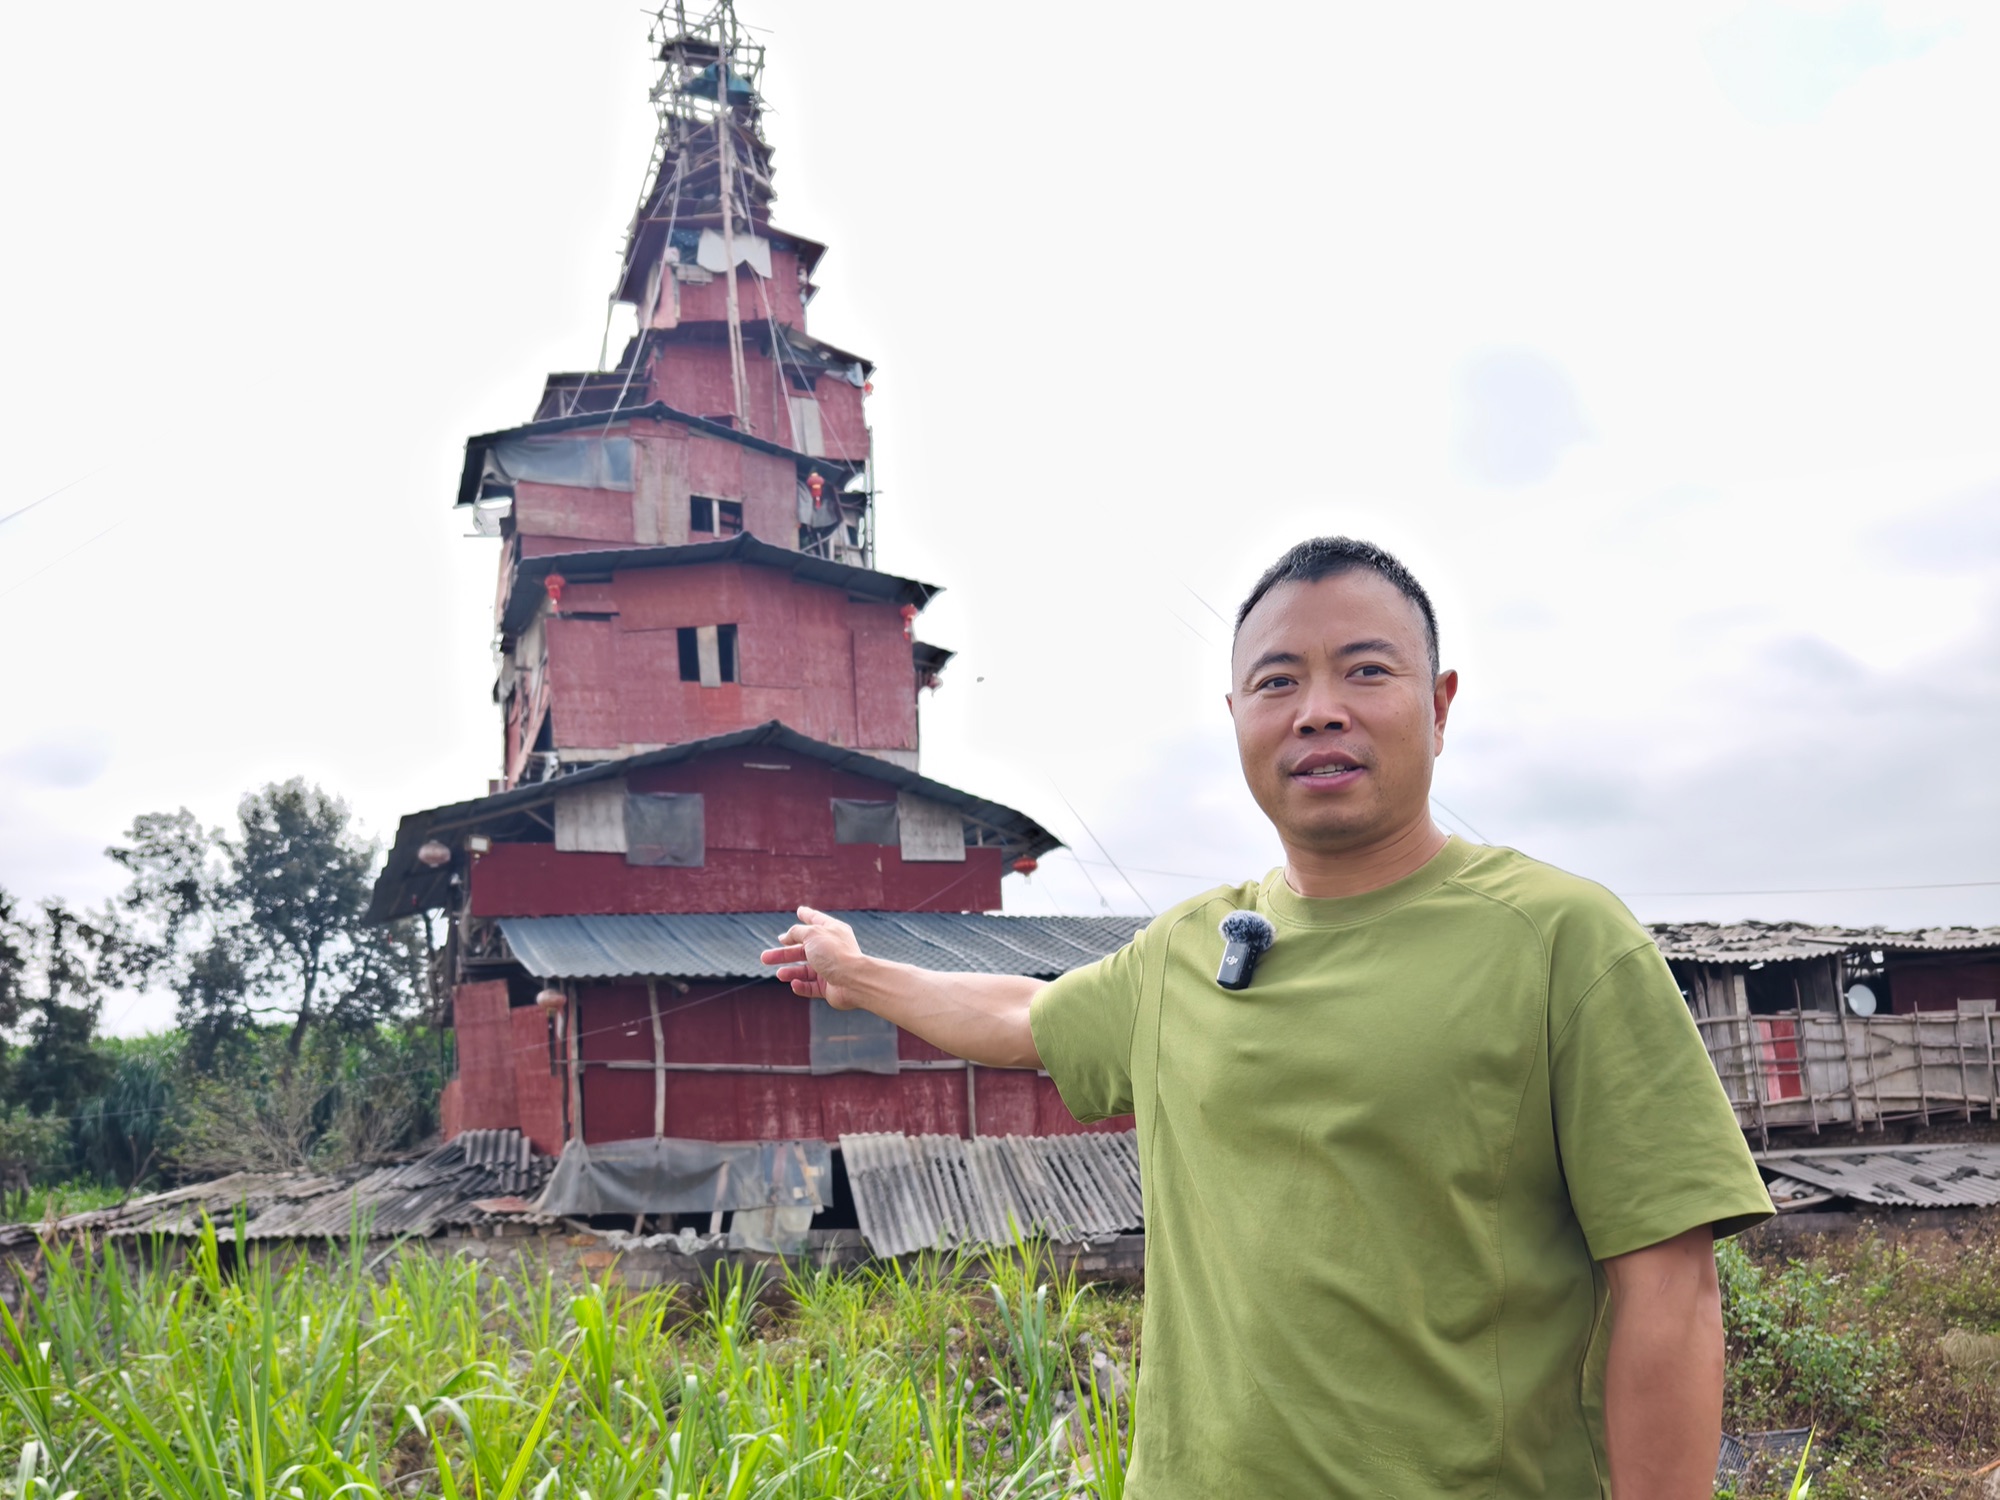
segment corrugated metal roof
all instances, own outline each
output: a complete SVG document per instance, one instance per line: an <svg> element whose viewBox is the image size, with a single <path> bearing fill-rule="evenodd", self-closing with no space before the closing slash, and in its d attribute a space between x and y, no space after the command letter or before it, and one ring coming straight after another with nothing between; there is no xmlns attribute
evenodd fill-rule
<svg viewBox="0 0 2000 1500"><path fill-rule="evenodd" d="M595 764L588 768L484 797L409 814L401 819L393 845L373 889L365 921L386 922L446 903L453 874L450 866L430 870L417 861L416 852L437 830L455 836L499 823L504 818L553 802L556 796L592 782L619 778L633 771L685 762L700 756L733 749L768 748L801 755L946 805L1003 836L1009 857L1036 856L1064 846L1053 834L1016 809L967 793L866 753L815 740L775 720L754 727Z"/></svg>
<svg viewBox="0 0 2000 1500"><path fill-rule="evenodd" d="M82 1230L113 1237L197 1234L205 1217L214 1223L221 1239L233 1239L238 1208L246 1215L246 1239L345 1237L364 1221L372 1237L431 1234L444 1227L479 1222L494 1216L475 1206L479 1200L538 1195L553 1165L553 1158L536 1155L528 1139L515 1130L467 1131L419 1160L330 1175L309 1172L239 1173L132 1200L118 1207L67 1217L56 1226L59 1234Z"/></svg>
<svg viewBox="0 0 2000 1500"><path fill-rule="evenodd" d="M864 1134L842 1136L841 1146L862 1234L875 1253L891 1257L920 1250L1006 1246L1018 1234L1043 1235L1067 1243L1110 1236L1143 1227L1136 1136L1128 1132L1035 1137L959 1137Z"/></svg>
<svg viewBox="0 0 2000 1500"><path fill-rule="evenodd" d="M1795 961L1860 950L1899 952L1947 952L2000 948L2000 927L1951 927L1914 930L1832 927L1793 922L1773 923L1748 921L1736 923L1653 924L1648 929L1666 958L1694 962L1737 964Z"/></svg>
<svg viewBox="0 0 2000 1500"><path fill-rule="evenodd" d="M797 918L793 913L728 913L498 918L498 923L515 958L536 977L570 979L663 976L691 979L754 979L772 976L759 958ZM1135 926L1132 918L1007 916L960 913L847 912L834 914L853 925L863 950L876 957L937 969L1051 978L1110 953L1131 940Z"/></svg>
<svg viewBox="0 0 2000 1500"><path fill-rule="evenodd" d="M1832 1195L1875 1204L1932 1208L2000 1204L2000 1144L1956 1144L1924 1147L1876 1147L1759 1153L1756 1160L1772 1173L1827 1190Z"/></svg>

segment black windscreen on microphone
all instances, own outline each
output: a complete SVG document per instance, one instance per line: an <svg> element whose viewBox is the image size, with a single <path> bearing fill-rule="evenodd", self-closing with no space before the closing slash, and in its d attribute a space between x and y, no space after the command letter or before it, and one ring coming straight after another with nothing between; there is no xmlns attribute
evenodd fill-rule
<svg viewBox="0 0 2000 1500"><path fill-rule="evenodd" d="M1270 921L1256 911L1238 910L1224 918L1218 927L1227 945L1215 981L1226 990L1239 991L1249 987L1258 958L1275 942L1276 932Z"/></svg>

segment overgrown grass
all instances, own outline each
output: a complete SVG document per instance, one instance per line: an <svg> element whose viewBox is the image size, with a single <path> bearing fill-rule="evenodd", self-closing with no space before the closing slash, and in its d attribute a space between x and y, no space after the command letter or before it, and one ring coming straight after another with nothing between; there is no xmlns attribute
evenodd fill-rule
<svg viewBox="0 0 2000 1500"><path fill-rule="evenodd" d="M761 1288L740 1270L720 1269L698 1294L577 1286L534 1267L502 1277L482 1262L407 1252L384 1259L360 1241L314 1262L251 1257L240 1269L212 1234L172 1264L103 1249L56 1254L15 1320L0 1316L0 1500L142 1495L227 1500L332 1500L335 1495L538 1500L967 1500L1122 1499L1139 1300L1060 1277L1031 1252L986 1266L937 1260L844 1273L799 1271ZM1735 1432L1810 1426L1816 1430L1814 1500L1936 1500L1973 1493L1973 1471L2000 1456L2000 1239L1970 1230L1957 1236L1890 1234L1720 1248L1731 1353L1725 1424ZM1746 1498L1784 1495L1790 1467L1741 1487Z"/></svg>
<svg viewBox="0 0 2000 1500"><path fill-rule="evenodd" d="M1811 1490L1814 1500L1867 1496L1888 1500L1936 1500L1980 1494L1974 1472L2000 1457L2000 1330L2000 1241L1989 1228L1969 1226L1958 1231L1876 1232L1815 1237L1790 1244L1725 1242L1718 1250L1729 1342L1725 1427L1737 1432L1811 1426L1828 1461ZM1780 1486L1743 1493L1784 1493Z"/></svg>
<svg viewBox="0 0 2000 1500"><path fill-rule="evenodd" d="M184 1500L316 1500L380 1496L633 1500L957 1500L962 1497L1120 1496L1131 1421L1125 1398L1137 1302L1080 1287L1032 1254L985 1269L935 1262L847 1274L797 1273L772 1286L768 1307L742 1269L721 1268L698 1297L597 1285L581 1292L545 1271L502 1279L479 1262L402 1253L372 1272L364 1242L322 1262L251 1259L237 1272L211 1230L178 1269L136 1264L116 1248L55 1256L41 1289L26 1289L21 1319L0 1315L0 1492L12 1497L159 1495Z"/></svg>

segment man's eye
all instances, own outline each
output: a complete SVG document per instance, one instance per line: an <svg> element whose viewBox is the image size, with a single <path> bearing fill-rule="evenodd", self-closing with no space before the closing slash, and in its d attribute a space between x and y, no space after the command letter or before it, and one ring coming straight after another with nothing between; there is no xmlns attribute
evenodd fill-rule
<svg viewBox="0 0 2000 1500"><path fill-rule="evenodd" d="M1279 687L1288 687L1294 684L1294 680L1287 676L1280 675L1267 678L1260 681L1257 686L1260 691Z"/></svg>
<svg viewBox="0 0 2000 1500"><path fill-rule="evenodd" d="M1371 675L1376 676L1387 675L1387 669L1379 665L1373 664L1364 664L1356 669L1355 675L1367 676Z"/></svg>

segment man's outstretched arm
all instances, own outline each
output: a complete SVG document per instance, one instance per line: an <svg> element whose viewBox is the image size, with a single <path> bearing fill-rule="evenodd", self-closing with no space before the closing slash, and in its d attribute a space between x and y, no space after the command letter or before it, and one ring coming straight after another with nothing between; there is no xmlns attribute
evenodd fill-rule
<svg viewBox="0 0 2000 1500"><path fill-rule="evenodd" d="M780 937L778 946L761 954L763 963L777 966L776 977L805 998L823 998L838 1009L866 1009L955 1056L993 1067L1036 1068L1041 1064L1029 1026L1029 1002L1046 982L1020 976L937 972L863 955L848 924L809 908L799 908L799 921Z"/></svg>
<svg viewBox="0 0 2000 1500"><path fill-rule="evenodd" d="M1724 1369L1724 1336L1711 1228L1704 1225L1665 1242L1604 1261L1610 1289L1611 1335L1605 1391L1605 1423L1614 1500L1704 1500L1712 1494L1722 1412Z"/></svg>

